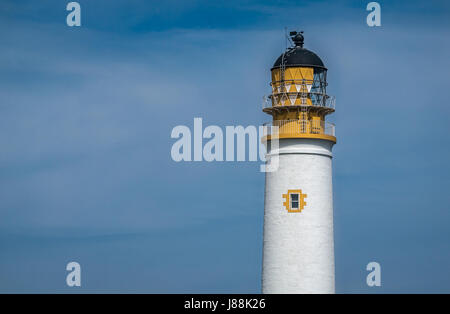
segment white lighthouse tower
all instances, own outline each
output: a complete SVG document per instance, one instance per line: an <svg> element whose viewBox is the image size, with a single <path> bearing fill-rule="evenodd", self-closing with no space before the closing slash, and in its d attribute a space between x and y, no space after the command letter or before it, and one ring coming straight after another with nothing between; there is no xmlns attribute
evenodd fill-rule
<svg viewBox="0 0 450 314"><path fill-rule="evenodd" d="M262 293L335 293L333 219L332 176L332 147L336 142L334 125L325 121L326 115L334 112L334 99L326 94L327 81L326 76L327 70L322 61L315 53L303 48L304 37L302 33L290 32L294 47L287 49L276 61L272 69L272 93L262 110L274 117L264 138L267 148L267 161L278 157L278 170L266 173L262 284ZM275 136L279 145L273 145Z"/></svg>

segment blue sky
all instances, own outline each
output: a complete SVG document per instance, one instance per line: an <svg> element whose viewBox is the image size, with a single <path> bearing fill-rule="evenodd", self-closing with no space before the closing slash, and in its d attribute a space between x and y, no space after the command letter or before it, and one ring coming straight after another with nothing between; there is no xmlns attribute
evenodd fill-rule
<svg viewBox="0 0 450 314"><path fill-rule="evenodd" d="M331 118L336 124L338 143L334 149L334 171L336 290L341 293L368 292L450 292L450 173L448 81L450 46L450 5L444 1L381 1L382 27L370 28L365 24L367 1L81 1L82 28L68 28L64 1L48 0L44 1L1 1L0 6L0 201L0 292L227 292L258 293L260 289L264 179L257 162L227 163L174 163L170 156L172 127L182 124L192 126L194 117L202 117L205 125L257 125L270 120L261 110L261 97L269 92L270 68L284 48L284 28L305 30L305 46L319 54L329 70L329 93L337 96L337 111ZM65 265L74 259L82 265L82 287L77 290L65 286ZM366 287L366 266L369 261L379 261L382 267L382 288Z"/></svg>

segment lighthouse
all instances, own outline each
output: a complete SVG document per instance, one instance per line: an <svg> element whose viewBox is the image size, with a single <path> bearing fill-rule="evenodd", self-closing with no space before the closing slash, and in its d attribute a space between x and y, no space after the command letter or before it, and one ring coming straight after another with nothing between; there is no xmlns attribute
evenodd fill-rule
<svg viewBox="0 0 450 314"><path fill-rule="evenodd" d="M291 32L292 45L275 62L271 70L271 81L272 93L265 101L263 111L272 116L272 122L266 124L263 140L267 149L266 160L269 164L273 158L277 158L277 170L265 173L265 192L263 246L262 293L335 293L332 178L332 148L336 141L334 125L326 121L327 116L335 111L335 99L327 94L327 69L319 56L313 52L304 48L304 39L303 32ZM276 139L279 144L273 145Z"/></svg>

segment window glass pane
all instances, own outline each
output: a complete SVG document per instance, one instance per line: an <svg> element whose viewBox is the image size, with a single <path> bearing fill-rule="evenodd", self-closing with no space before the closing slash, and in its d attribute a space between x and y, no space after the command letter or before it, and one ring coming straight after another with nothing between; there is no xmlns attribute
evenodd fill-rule
<svg viewBox="0 0 450 314"><path fill-rule="evenodd" d="M290 195L291 201L291 209L298 209L299 207L299 194L292 194Z"/></svg>

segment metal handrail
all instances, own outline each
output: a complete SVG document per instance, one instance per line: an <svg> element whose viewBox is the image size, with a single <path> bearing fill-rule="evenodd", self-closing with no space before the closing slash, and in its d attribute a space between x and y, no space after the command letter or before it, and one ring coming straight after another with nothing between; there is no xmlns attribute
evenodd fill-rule
<svg viewBox="0 0 450 314"><path fill-rule="evenodd" d="M274 85L282 85L286 83L294 83L298 82L303 84L308 83L312 83L312 85L315 85L316 84L321 87L327 87L328 85L328 83L324 80L316 79L310 80L312 79L287 79L283 80L279 80L270 82L270 84L273 88Z"/></svg>
<svg viewBox="0 0 450 314"><path fill-rule="evenodd" d="M275 95L281 95L281 97L285 97L285 104L281 104L278 100L274 101L274 94L267 96L263 96L263 109L270 108L274 107L274 108L278 107L291 106L302 106L300 105L296 105L291 103L291 99L288 95L296 95L295 99L299 98L307 98L311 100L312 106L332 109L335 110L335 97L324 94L312 92L313 93L295 92L287 92L283 93L278 93Z"/></svg>
<svg viewBox="0 0 450 314"><path fill-rule="evenodd" d="M276 120L272 122L264 123L264 136L273 135L276 131L274 133L274 127L278 127L278 135L289 134L323 134L333 136L335 136L335 125L329 122L321 120Z"/></svg>

